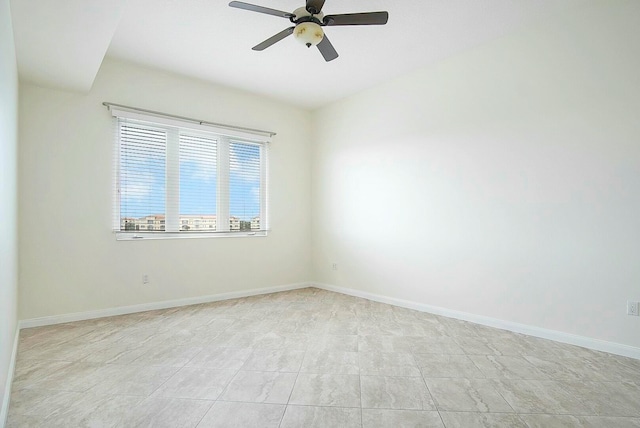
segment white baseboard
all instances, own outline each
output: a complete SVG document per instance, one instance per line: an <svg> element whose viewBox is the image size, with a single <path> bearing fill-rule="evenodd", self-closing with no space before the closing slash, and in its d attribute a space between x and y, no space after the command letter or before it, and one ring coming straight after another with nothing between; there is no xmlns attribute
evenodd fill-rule
<svg viewBox="0 0 640 428"><path fill-rule="evenodd" d="M367 292L359 290L320 283L313 283L315 287L322 289L401 307L467 321L482 325L488 326L523 334L568 344L575 345L590 349L633 358L640 359L640 348L631 346L548 329L493 318L444 308Z"/></svg>
<svg viewBox="0 0 640 428"><path fill-rule="evenodd" d="M10 401L12 383L15 370L15 365L18 347L19 339L19 335L20 331L18 326L15 331L12 352L9 366L7 376L5 388L3 397L0 409L0 426L3 427L6 425L8 417L8 412Z"/></svg>
<svg viewBox="0 0 640 428"><path fill-rule="evenodd" d="M311 287L311 283L307 282L293 284L254 289L181 299L147 303L135 305L82 312L50 316L23 320L19 321L19 328L29 328L91 319L135 313L198 304L273 293Z"/></svg>

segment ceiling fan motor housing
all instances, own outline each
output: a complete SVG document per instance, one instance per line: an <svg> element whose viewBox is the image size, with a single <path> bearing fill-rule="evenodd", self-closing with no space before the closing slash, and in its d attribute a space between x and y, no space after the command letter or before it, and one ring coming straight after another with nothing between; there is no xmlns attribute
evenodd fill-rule
<svg viewBox="0 0 640 428"><path fill-rule="evenodd" d="M293 11L294 17L291 18L292 22L296 23L301 22L308 21L315 22L319 24L323 22L324 17L324 13L320 12L316 14L312 15L311 13L307 11L305 7L301 7ZM300 19L305 18L307 19Z"/></svg>

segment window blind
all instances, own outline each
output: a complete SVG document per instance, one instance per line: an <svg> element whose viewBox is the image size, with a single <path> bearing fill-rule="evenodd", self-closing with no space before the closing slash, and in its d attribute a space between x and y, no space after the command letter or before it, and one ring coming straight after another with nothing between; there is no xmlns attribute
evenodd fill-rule
<svg viewBox="0 0 640 428"><path fill-rule="evenodd" d="M119 239L150 238L177 236L227 235L232 234L265 235L267 228L267 143L257 141L250 141L209 132L189 126L185 128L140 119L138 114L135 118L116 116L117 132L117 158L115 176L117 191L114 227Z"/></svg>
<svg viewBox="0 0 640 428"><path fill-rule="evenodd" d="M233 230L260 230L261 171L261 150L259 145L239 142L230 142L229 163L230 167L229 180L229 193L230 225Z"/></svg>
<svg viewBox="0 0 640 428"><path fill-rule="evenodd" d="M180 231L187 232L215 232L217 228L217 218L216 214L217 204L217 141L212 138L182 134L179 138L179 207Z"/></svg>
<svg viewBox="0 0 640 428"><path fill-rule="evenodd" d="M164 193L165 185L166 153L167 135L166 131L123 120L119 127L120 151L120 230L131 231L155 231L160 224L155 220L165 216L165 198Z"/></svg>

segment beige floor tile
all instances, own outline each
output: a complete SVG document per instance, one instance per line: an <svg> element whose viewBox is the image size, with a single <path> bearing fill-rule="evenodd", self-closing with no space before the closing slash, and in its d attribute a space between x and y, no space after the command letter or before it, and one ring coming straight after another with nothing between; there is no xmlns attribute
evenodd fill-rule
<svg viewBox="0 0 640 428"><path fill-rule="evenodd" d="M397 322L392 321L388 319L363 319L358 326L358 335L388 335L403 336L403 330L402 325Z"/></svg>
<svg viewBox="0 0 640 428"><path fill-rule="evenodd" d="M547 380L549 377L523 357L519 356L479 356L471 355L469 357L473 362L487 378L523 379L528 379Z"/></svg>
<svg viewBox="0 0 640 428"><path fill-rule="evenodd" d="M259 341L263 337L265 333L257 332L229 331L224 331L210 342L210 346L217 347L240 348L253 348Z"/></svg>
<svg viewBox="0 0 640 428"><path fill-rule="evenodd" d="M22 415L37 416L45 418L62 409L66 409L71 407L82 397L84 393L61 391L44 390L34 389L23 389L12 391L9 413L10 416L16 415Z"/></svg>
<svg viewBox="0 0 640 428"><path fill-rule="evenodd" d="M100 364L92 363L76 362L59 369L55 371L51 374L33 383L30 387L41 389L45 389L61 391L68 391L83 392L91 388L99 383L109 376L108 372L108 368Z"/></svg>
<svg viewBox="0 0 640 428"><path fill-rule="evenodd" d="M608 381L635 382L640 383L640 362L633 363L634 360L628 358L612 356L600 356L592 359L585 359L595 366L598 374L604 377L599 379L595 378L589 380Z"/></svg>
<svg viewBox="0 0 640 428"><path fill-rule="evenodd" d="M390 427L397 428L442 428L444 427L439 414L435 411L396 410L382 409L362 409L362 428L386 428Z"/></svg>
<svg viewBox="0 0 640 428"><path fill-rule="evenodd" d="M166 342L172 338L172 331L158 329L158 326L149 327L145 327L138 323L133 328L128 328L122 338L115 343L122 344L132 345L132 347L141 347L143 346L150 350L153 347L160 347L167 344Z"/></svg>
<svg viewBox="0 0 640 428"><path fill-rule="evenodd" d="M524 358L530 363L552 380L583 381L600 381L607 380L606 374L600 372L599 365L587 359L573 357L569 358L565 357L545 357L525 356Z"/></svg>
<svg viewBox="0 0 640 428"><path fill-rule="evenodd" d="M200 367L223 370L239 370L249 357L253 351L251 348L232 348L212 346L213 347L206 347L193 357L186 365L189 367Z"/></svg>
<svg viewBox="0 0 640 428"><path fill-rule="evenodd" d="M513 414L490 413L458 412L439 412L446 428L499 428L503 427L516 428L527 428L525 424L517 415Z"/></svg>
<svg viewBox="0 0 640 428"><path fill-rule="evenodd" d="M295 406L289 405L286 410L280 428L298 428L302 427L309 428L326 428L330 427L351 428L361 428L361 410L356 408L323 407L307 406Z"/></svg>
<svg viewBox="0 0 640 428"><path fill-rule="evenodd" d="M425 379L428 388L437 406L438 410L443 411L493 412L505 413L514 412L511 407L498 392L491 381L483 379L462 379L438 378L430 379Z"/></svg>
<svg viewBox="0 0 640 428"><path fill-rule="evenodd" d="M528 414L518 415L528 428L586 428L585 423L578 417L567 415L560 415ZM607 425L601 425L600 428L613 428Z"/></svg>
<svg viewBox="0 0 640 428"><path fill-rule="evenodd" d="M556 381L522 380L492 380L496 389L516 412L521 413L573 414L576 415L582 415L593 414L593 410L564 383Z"/></svg>
<svg viewBox="0 0 640 428"><path fill-rule="evenodd" d="M180 344L168 343L150 349L131 363L134 363L132 364L166 366L173 367L182 367L203 350L203 346L182 345Z"/></svg>
<svg viewBox="0 0 640 428"><path fill-rule="evenodd" d="M218 400L225 401L252 402L259 403L284 404L288 403L297 375L293 373L269 372L247 371L240 371L236 375L230 382L225 390Z"/></svg>
<svg viewBox="0 0 640 428"><path fill-rule="evenodd" d="M32 387L57 371L73 364L72 362L62 361L30 360L21 359L16 362L12 387L14 389L20 389Z"/></svg>
<svg viewBox="0 0 640 428"><path fill-rule="evenodd" d="M410 351L417 354L457 354L461 355L465 353L462 348L455 342L453 338L447 337L410 337Z"/></svg>
<svg viewBox="0 0 640 428"><path fill-rule="evenodd" d="M90 427L94 428L105 427L103 428L112 427L121 422L122 416L142 402L143 397L121 396L117 396L98 394L83 394L72 406L63 409L59 409L46 419L46 427L57 427L61 428L76 427Z"/></svg>
<svg viewBox="0 0 640 428"><path fill-rule="evenodd" d="M106 347L96 352L89 353L80 361L84 362L110 364L130 364L152 349L151 345L136 346L136 345L117 342Z"/></svg>
<svg viewBox="0 0 640 428"><path fill-rule="evenodd" d="M14 428L37 427L46 427L46 418L43 416L27 415L17 414L9 415L6 426L5 428Z"/></svg>
<svg viewBox="0 0 640 428"><path fill-rule="evenodd" d="M415 354L415 359L422 373L425 378L485 378L485 376L467 355L433 354Z"/></svg>
<svg viewBox="0 0 640 428"><path fill-rule="evenodd" d="M356 320L341 320L333 319L326 323L326 335L346 335L357 336L359 329L359 322Z"/></svg>
<svg viewBox="0 0 640 428"><path fill-rule="evenodd" d="M316 339L308 335L291 333L289 334L282 334L272 331L267 333L266 333L258 338L253 345L253 349L261 349L296 350L305 351L308 347L311 341Z"/></svg>
<svg viewBox="0 0 640 428"><path fill-rule="evenodd" d="M438 323L429 323L416 319L411 321L401 320L396 321L403 336L414 336L423 337L440 338L448 336L446 328Z"/></svg>
<svg viewBox="0 0 640 428"><path fill-rule="evenodd" d="M365 375L398 376L420 376L421 374L413 355L409 353L375 352L361 352L359 356L360 374Z"/></svg>
<svg viewBox="0 0 640 428"><path fill-rule="evenodd" d="M412 341L408 338L404 336L392 336L370 335L366 336L359 336L358 349L361 352L380 352L387 353L391 352L406 353L412 353Z"/></svg>
<svg viewBox="0 0 640 428"><path fill-rule="evenodd" d="M296 381L289 403L295 405L327 406L348 407L360 407L361 403L360 384L359 376L353 375L313 374L300 373Z"/></svg>
<svg viewBox="0 0 640 428"><path fill-rule="evenodd" d="M241 368L241 370L250 371L269 371L292 372L299 372L306 351L290 350L275 350L255 349L249 356Z"/></svg>
<svg viewBox="0 0 640 428"><path fill-rule="evenodd" d="M361 376L362 402L362 408L393 409L420 410L435 410L436 408L430 394L421 377L394 377L372 376Z"/></svg>
<svg viewBox="0 0 640 428"><path fill-rule="evenodd" d="M65 361L72 362L79 361L91 354L100 351L110 344L101 342L95 343L89 343L75 339L58 344L36 345L22 353L20 359L33 360Z"/></svg>
<svg viewBox="0 0 640 428"><path fill-rule="evenodd" d="M237 332L243 333L248 332L263 333L262 334L272 331L280 321L279 319L264 319L264 314L259 316L261 318L251 319L237 319L223 331L226 333Z"/></svg>
<svg viewBox="0 0 640 428"><path fill-rule="evenodd" d="M640 385L629 382L624 383L620 382L563 382L561 385L568 393L584 402L590 411L586 413L602 416L617 416L640 417Z"/></svg>
<svg viewBox="0 0 640 428"><path fill-rule="evenodd" d="M148 397L177 372L180 369L175 367L151 366L132 366L108 365L104 375L104 379L92 388L91 392L99 394L128 395L139 396Z"/></svg>
<svg viewBox="0 0 640 428"><path fill-rule="evenodd" d="M311 351L333 351L356 352L358 351L358 340L359 336L355 335L337 334L328 334L330 335L325 335L313 337L309 342L307 349Z"/></svg>
<svg viewBox="0 0 640 428"><path fill-rule="evenodd" d="M359 374L358 352L353 352L335 351L331 350L327 351L314 351L308 350L305 356L299 372L303 373L332 374Z"/></svg>
<svg viewBox="0 0 640 428"><path fill-rule="evenodd" d="M186 428L196 427L211 407L214 402L203 400L189 400L172 398L154 397L149 397L128 412L123 415L117 425L118 427L135 428L142 427L165 428L173 428L177 427Z"/></svg>
<svg viewBox="0 0 640 428"><path fill-rule="evenodd" d="M96 325L90 325L91 321L87 321L80 323L69 323L40 327L22 329L20 335L19 346L19 350L23 352L35 346L40 346L57 345L82 336L96 329Z"/></svg>
<svg viewBox="0 0 640 428"><path fill-rule="evenodd" d="M640 419L636 418L616 417L582 416L560 415L520 415L520 418L526 423L529 428L621 428L636 428L640 427Z"/></svg>
<svg viewBox="0 0 640 428"><path fill-rule="evenodd" d="M460 346L465 354L470 355L502 355L487 339L475 336L460 336L452 335L453 340Z"/></svg>
<svg viewBox="0 0 640 428"><path fill-rule="evenodd" d="M195 367L184 367L175 374L162 385L159 389L154 392L154 396L191 399L197 399L216 400L226 387L230 381L235 375L237 371L231 370L219 370Z"/></svg>
<svg viewBox="0 0 640 428"><path fill-rule="evenodd" d="M198 428L278 428L282 419L286 405L270 404L227 402L217 401L210 409L198 425Z"/></svg>

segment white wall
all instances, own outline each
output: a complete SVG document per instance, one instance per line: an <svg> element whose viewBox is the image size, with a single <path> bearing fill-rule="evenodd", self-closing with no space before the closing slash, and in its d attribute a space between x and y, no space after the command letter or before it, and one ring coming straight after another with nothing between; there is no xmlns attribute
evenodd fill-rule
<svg viewBox="0 0 640 428"><path fill-rule="evenodd" d="M18 84L17 69L9 0L0 0L0 226L0 392L0 407L3 403L15 335L17 331L17 285L18 281L17 220L17 144ZM0 426L4 423L3 415L0 411Z"/></svg>
<svg viewBox="0 0 640 428"><path fill-rule="evenodd" d="M314 114L315 141L312 151L312 241L315 280L324 283L498 319L640 347L640 318L625 315L626 301L640 299L640 1L607 1L573 11L568 15L483 46L323 108ZM338 271L331 271L332 262L338 263Z"/></svg>
<svg viewBox="0 0 640 428"><path fill-rule="evenodd" d="M20 148L19 153L20 231L20 318L25 319L221 293L297 283L310 279L310 144L309 137L311 113L266 98L108 59L103 65L89 94L85 95L24 85L20 86ZM113 132L110 112L100 104L105 101L190 117L277 132L270 150L270 223L273 230L266 238L226 238L137 241L117 241L111 231L113 190L112 183ZM150 285L142 285L142 274L149 274Z"/></svg>

